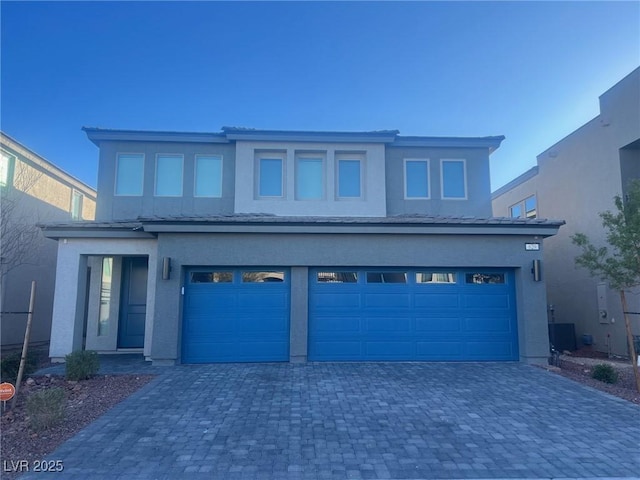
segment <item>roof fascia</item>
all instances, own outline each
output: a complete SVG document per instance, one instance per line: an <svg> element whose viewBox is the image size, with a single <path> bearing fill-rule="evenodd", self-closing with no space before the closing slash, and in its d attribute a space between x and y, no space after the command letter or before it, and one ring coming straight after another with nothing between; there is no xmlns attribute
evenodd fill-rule
<svg viewBox="0 0 640 480"><path fill-rule="evenodd" d="M497 150L505 138L504 136L472 137L439 137L397 136L394 142L388 146L393 147L430 147L453 148L488 148L490 152Z"/></svg>
<svg viewBox="0 0 640 480"><path fill-rule="evenodd" d="M292 142L312 142L317 141L341 143L339 142L354 143L386 143L393 142L398 132L397 131L363 132L321 132L297 131L247 130L223 128L227 138L230 140L251 141L269 141Z"/></svg>
<svg viewBox="0 0 640 480"><path fill-rule="evenodd" d="M78 228L66 227L62 228L48 227L43 227L42 230L44 237L56 240L64 238L119 238L142 239L157 238L153 233L141 231L136 231L129 229L123 230L108 228L101 229L99 228Z"/></svg>
<svg viewBox="0 0 640 480"><path fill-rule="evenodd" d="M81 129L86 133L89 140L93 142L96 146L100 146L100 142L105 141L166 142L210 143L230 143L224 134L216 133L194 132L145 131L123 130L116 130L87 127Z"/></svg>

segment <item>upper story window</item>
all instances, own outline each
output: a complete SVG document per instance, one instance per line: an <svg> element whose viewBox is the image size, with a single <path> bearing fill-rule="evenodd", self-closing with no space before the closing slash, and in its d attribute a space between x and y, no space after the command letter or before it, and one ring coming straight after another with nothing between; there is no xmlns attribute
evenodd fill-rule
<svg viewBox="0 0 640 480"><path fill-rule="evenodd" d="M0 187L4 187L11 184L12 180L12 171L14 167L15 157L9 154L2 150L0 160Z"/></svg>
<svg viewBox="0 0 640 480"><path fill-rule="evenodd" d="M466 199L466 162L462 159L458 160L448 159L443 159L441 162L441 176L442 198L447 199Z"/></svg>
<svg viewBox="0 0 640 480"><path fill-rule="evenodd" d="M301 154L296 157L295 172L295 198L298 200L320 200L324 198L324 158L323 154L314 154Z"/></svg>
<svg viewBox="0 0 640 480"><path fill-rule="evenodd" d="M336 155L337 167L337 194L338 198L362 198L362 162L363 160L361 155L342 154Z"/></svg>
<svg viewBox="0 0 640 480"><path fill-rule="evenodd" d="M175 155L159 154L156 158L156 167L155 196L181 196L183 183L183 155Z"/></svg>
<svg viewBox="0 0 640 480"><path fill-rule="evenodd" d="M428 159L405 159L404 163L405 183L405 199L429 199L429 163Z"/></svg>
<svg viewBox="0 0 640 480"><path fill-rule="evenodd" d="M195 173L194 196L199 197L222 197L222 170L223 160L221 156L196 155L195 160Z"/></svg>
<svg viewBox="0 0 640 480"><path fill-rule="evenodd" d="M117 154L116 171L115 195L128 196L141 196L143 192L144 162L144 154L129 153L127 154Z"/></svg>
<svg viewBox="0 0 640 480"><path fill-rule="evenodd" d="M72 220L82 220L83 193L76 191L78 190L72 190L71 209L71 216Z"/></svg>
<svg viewBox="0 0 640 480"><path fill-rule="evenodd" d="M276 153L269 153L265 152L258 155L258 197L283 197L284 155Z"/></svg>
<svg viewBox="0 0 640 480"><path fill-rule="evenodd" d="M536 197L537 196L533 195L511 206L509 210L510 216L513 218L537 218L537 204Z"/></svg>

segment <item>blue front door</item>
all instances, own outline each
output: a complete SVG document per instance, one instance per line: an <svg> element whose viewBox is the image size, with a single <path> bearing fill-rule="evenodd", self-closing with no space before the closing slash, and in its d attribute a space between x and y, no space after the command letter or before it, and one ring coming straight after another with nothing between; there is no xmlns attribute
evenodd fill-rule
<svg viewBox="0 0 640 480"><path fill-rule="evenodd" d="M509 270L481 269L421 269L395 268L371 269L317 268L310 269L309 288L309 359L315 361L506 361L518 359L518 344L513 271Z"/></svg>
<svg viewBox="0 0 640 480"><path fill-rule="evenodd" d="M247 362L289 361L289 351L290 274L288 270L276 268L257 268L237 269L221 267L217 268L194 268L186 271L182 335L182 363Z"/></svg>
<svg viewBox="0 0 640 480"><path fill-rule="evenodd" d="M143 348L145 331L148 261L147 257L124 257L122 263L122 280L120 310L118 330L118 348Z"/></svg>

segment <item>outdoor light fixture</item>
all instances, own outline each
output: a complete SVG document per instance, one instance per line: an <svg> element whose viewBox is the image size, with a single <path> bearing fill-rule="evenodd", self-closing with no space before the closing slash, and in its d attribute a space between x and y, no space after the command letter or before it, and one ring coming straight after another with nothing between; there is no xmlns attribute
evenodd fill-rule
<svg viewBox="0 0 640 480"><path fill-rule="evenodd" d="M532 267L531 271L533 276L533 281L538 282L542 280L541 261L541 260L537 259L533 261Z"/></svg>
<svg viewBox="0 0 640 480"><path fill-rule="evenodd" d="M162 279L165 280L169 280L170 278L171 265L171 261L170 257L163 257L162 266Z"/></svg>

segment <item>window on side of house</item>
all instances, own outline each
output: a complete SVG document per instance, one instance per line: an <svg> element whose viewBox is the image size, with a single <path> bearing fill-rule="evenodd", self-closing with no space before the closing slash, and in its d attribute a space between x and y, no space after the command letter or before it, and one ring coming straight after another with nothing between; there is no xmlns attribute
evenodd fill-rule
<svg viewBox="0 0 640 480"><path fill-rule="evenodd" d="M169 196L176 197L182 195L183 183L183 155L162 154L158 154L156 158L156 171L155 196Z"/></svg>
<svg viewBox="0 0 640 480"><path fill-rule="evenodd" d="M405 199L429 199L429 163L428 159L404 159L405 193Z"/></svg>
<svg viewBox="0 0 640 480"><path fill-rule="evenodd" d="M362 164L363 160L360 155L336 155L337 169L337 194L338 198L347 199L356 199L362 197Z"/></svg>
<svg viewBox="0 0 640 480"><path fill-rule="evenodd" d="M519 203L510 207L510 217L513 218L518 218L522 217L522 205Z"/></svg>
<svg viewBox="0 0 640 480"><path fill-rule="evenodd" d="M536 196L534 195L530 197L529 197L524 201L525 213L526 218L536 218L537 216L537 205Z"/></svg>
<svg viewBox="0 0 640 480"><path fill-rule="evenodd" d="M443 159L441 162L441 176L442 198L447 199L466 199L466 163L464 159Z"/></svg>
<svg viewBox="0 0 640 480"><path fill-rule="evenodd" d="M258 197L283 197L284 156L272 155L268 154L264 154L259 156L257 164L258 168Z"/></svg>
<svg viewBox="0 0 640 480"><path fill-rule="evenodd" d="M141 196L143 192L144 162L144 155L135 153L133 154L128 153L126 154L117 154L116 169L115 196Z"/></svg>
<svg viewBox="0 0 640 480"><path fill-rule="evenodd" d="M317 154L304 154L296 157L295 172L295 198L298 200L320 200L324 198L324 157Z"/></svg>
<svg viewBox="0 0 640 480"><path fill-rule="evenodd" d="M222 197L222 172L223 160L222 156L212 155L195 155L195 173L194 196L199 197Z"/></svg>
<svg viewBox="0 0 640 480"><path fill-rule="evenodd" d="M76 190L72 190L71 209L71 216L72 220L82 220L83 195L82 193Z"/></svg>
<svg viewBox="0 0 640 480"><path fill-rule="evenodd" d="M0 164L0 187L4 187L12 184L12 172L14 167L15 161L15 156L11 155L4 151L1 151Z"/></svg>

